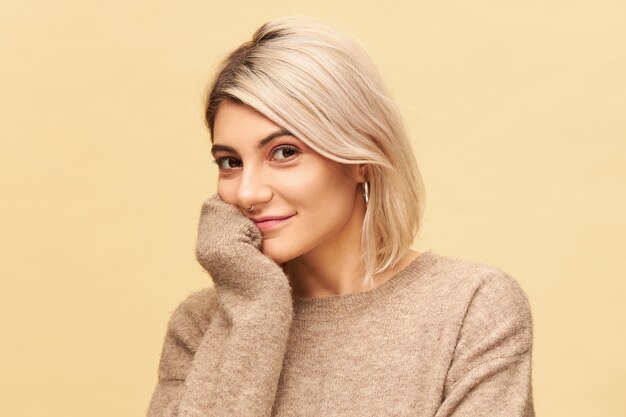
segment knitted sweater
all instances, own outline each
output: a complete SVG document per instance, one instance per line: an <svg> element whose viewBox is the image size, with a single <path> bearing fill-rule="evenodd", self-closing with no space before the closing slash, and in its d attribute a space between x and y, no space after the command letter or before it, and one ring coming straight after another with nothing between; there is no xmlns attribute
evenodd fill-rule
<svg viewBox="0 0 626 417"><path fill-rule="evenodd" d="M431 250L415 258L409 265L375 288L364 292L315 298L300 298L293 295L286 276L280 266L260 252L262 237L258 227L235 208L214 195L203 203L196 256L213 278L214 285L191 294L175 309L168 323L158 369L158 380L147 411L147 417L253 416L258 417L308 416L519 417L534 417L531 377L532 319L527 297L515 279L497 267L443 256Z"/></svg>

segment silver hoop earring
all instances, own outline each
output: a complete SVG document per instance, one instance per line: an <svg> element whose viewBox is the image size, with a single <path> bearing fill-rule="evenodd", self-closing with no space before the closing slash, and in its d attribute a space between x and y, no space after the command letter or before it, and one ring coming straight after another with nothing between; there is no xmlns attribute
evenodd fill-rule
<svg viewBox="0 0 626 417"><path fill-rule="evenodd" d="M365 200L366 206L368 205L369 195L369 186L367 181L363 183L363 189Z"/></svg>
<svg viewBox="0 0 626 417"><path fill-rule="evenodd" d="M252 204L250 208L246 208L247 211L249 212L253 211L254 208Z"/></svg>

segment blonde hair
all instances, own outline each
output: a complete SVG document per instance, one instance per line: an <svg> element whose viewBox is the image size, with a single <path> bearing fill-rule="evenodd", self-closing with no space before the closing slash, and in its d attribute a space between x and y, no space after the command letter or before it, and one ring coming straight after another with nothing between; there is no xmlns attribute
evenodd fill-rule
<svg viewBox="0 0 626 417"><path fill-rule="evenodd" d="M363 47L344 33L315 18L303 16L285 16L268 21L256 30L251 40L244 43L226 57L207 91L205 101L205 120L213 141L215 114L220 103L225 99L250 106L278 125L285 128L321 155L343 164L368 164L369 200L362 228L361 242L364 270L362 285L371 285L374 276L391 269L404 257L419 230L425 202L424 185L403 124L401 114L387 92L378 71Z"/></svg>

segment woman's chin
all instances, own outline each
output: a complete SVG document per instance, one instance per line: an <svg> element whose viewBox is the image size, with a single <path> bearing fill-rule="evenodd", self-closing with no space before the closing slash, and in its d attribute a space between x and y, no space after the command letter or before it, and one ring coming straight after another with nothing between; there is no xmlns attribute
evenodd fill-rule
<svg viewBox="0 0 626 417"><path fill-rule="evenodd" d="M285 263L289 261L291 259L284 253L276 253L276 252L269 249L263 248L263 249L262 253L269 258L282 267Z"/></svg>

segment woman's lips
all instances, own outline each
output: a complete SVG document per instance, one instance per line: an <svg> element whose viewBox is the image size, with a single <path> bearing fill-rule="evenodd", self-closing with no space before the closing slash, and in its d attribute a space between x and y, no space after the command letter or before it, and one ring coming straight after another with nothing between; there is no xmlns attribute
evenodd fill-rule
<svg viewBox="0 0 626 417"><path fill-rule="evenodd" d="M284 224L290 220L294 215L291 216L283 219L277 220L271 220L259 222L254 222L261 231L265 231L272 230Z"/></svg>

